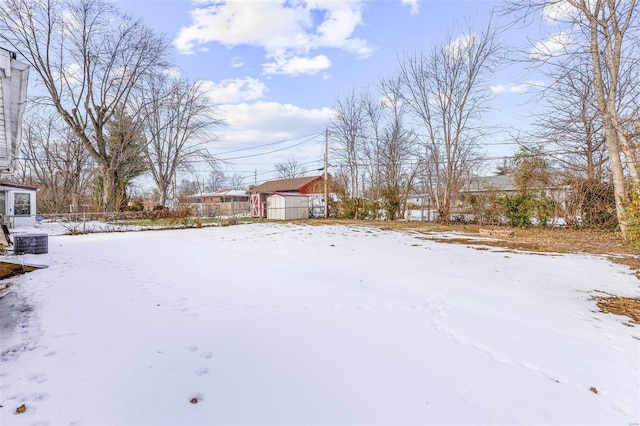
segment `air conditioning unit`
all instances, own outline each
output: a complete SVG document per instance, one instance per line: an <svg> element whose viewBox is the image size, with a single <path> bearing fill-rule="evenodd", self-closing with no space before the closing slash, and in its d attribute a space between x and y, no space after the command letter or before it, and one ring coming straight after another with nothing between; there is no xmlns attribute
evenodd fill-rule
<svg viewBox="0 0 640 426"><path fill-rule="evenodd" d="M33 234L14 234L14 252L17 254L44 254L48 253L48 234Z"/></svg>

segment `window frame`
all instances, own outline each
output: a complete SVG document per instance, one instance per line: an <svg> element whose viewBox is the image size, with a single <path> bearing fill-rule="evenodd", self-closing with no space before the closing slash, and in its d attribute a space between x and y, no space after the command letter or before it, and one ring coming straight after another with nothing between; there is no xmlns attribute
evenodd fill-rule
<svg viewBox="0 0 640 426"><path fill-rule="evenodd" d="M31 205L32 207L31 193L27 192L14 192L13 200L13 204L14 216L31 216ZM27 196L27 202L22 201L18 201L19 196ZM27 213L23 213L25 205Z"/></svg>

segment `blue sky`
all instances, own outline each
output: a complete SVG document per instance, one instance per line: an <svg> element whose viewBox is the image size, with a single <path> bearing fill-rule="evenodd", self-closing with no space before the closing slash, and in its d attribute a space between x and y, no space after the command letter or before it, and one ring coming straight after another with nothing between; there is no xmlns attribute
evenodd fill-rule
<svg viewBox="0 0 640 426"><path fill-rule="evenodd" d="M484 25L491 9L500 4L492 1L425 1L413 0L357 1L328 0L318 1L255 1L117 0L120 6L172 40L174 61L180 73L192 80L203 80L229 126L217 132L218 140L209 145L209 151L230 162L223 169L228 174L238 173L247 177L244 183L253 184L256 169L258 183L273 177L274 164L292 158L305 165L309 170L321 167L323 144L322 134L337 98L350 92L354 86L375 86L380 76L390 75L397 67L397 57L404 52L428 48L458 23L461 36L469 21ZM535 77L527 73L521 64L511 63L491 79L493 96L486 98L495 111L487 117L487 124L506 128L488 140L487 153L495 156L506 155L517 148L513 145L496 145L506 141L526 122L534 105L533 98ZM504 42L525 45L527 38L543 37L547 29L542 24L532 30L512 29L503 34ZM206 169L198 171L204 176Z"/></svg>

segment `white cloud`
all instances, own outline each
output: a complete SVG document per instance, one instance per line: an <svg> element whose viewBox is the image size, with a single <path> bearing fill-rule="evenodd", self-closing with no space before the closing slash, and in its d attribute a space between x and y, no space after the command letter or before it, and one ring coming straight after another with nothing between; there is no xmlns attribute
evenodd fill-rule
<svg viewBox="0 0 640 426"><path fill-rule="evenodd" d="M234 56L231 60L231 66L234 68L238 68L244 66L245 64L242 58L237 56Z"/></svg>
<svg viewBox="0 0 640 426"><path fill-rule="evenodd" d="M457 57L461 55L465 57L469 49L473 47L476 39L476 34L463 34L451 42L448 46L449 52L451 56Z"/></svg>
<svg viewBox="0 0 640 426"><path fill-rule="evenodd" d="M243 103L232 105L225 105L221 107L221 111L230 127L272 133L288 129L292 134L311 133L322 129L326 124L332 113L331 108L313 109L306 109L290 104L284 104L273 102L258 101L254 103Z"/></svg>
<svg viewBox="0 0 640 426"><path fill-rule="evenodd" d="M71 63L65 65L61 68L57 70L53 69L52 72L52 77L57 81L64 81L65 84L76 85L81 83L84 76L83 73L83 69L80 64L76 63Z"/></svg>
<svg viewBox="0 0 640 426"><path fill-rule="evenodd" d="M173 79L177 79L181 77L182 73L179 68L175 67L171 67L163 70L163 73L169 77Z"/></svg>
<svg viewBox="0 0 640 426"><path fill-rule="evenodd" d="M544 60L562 54L567 48L571 42L570 34L567 32L559 32L550 35L547 39L536 43L531 50L530 54L533 59L540 60Z"/></svg>
<svg viewBox="0 0 640 426"><path fill-rule="evenodd" d="M565 0L556 0L547 3L544 8L542 13L544 21L548 23L567 22L572 22L579 18L580 12L575 6L571 5L569 1ZM596 1L592 0L586 0L586 5L591 11L595 10Z"/></svg>
<svg viewBox="0 0 640 426"><path fill-rule="evenodd" d="M263 69L266 74L283 74L295 76L300 75L314 75L326 70L331 66L331 61L324 55L319 55L312 58L301 57L281 58L276 58L275 61L263 64Z"/></svg>
<svg viewBox="0 0 640 426"><path fill-rule="evenodd" d="M229 47L245 44L259 46L271 50L285 47L292 43L299 42L298 32L305 34L302 30L312 23L300 7L283 7L280 2L272 1L229 1L227 2L210 2L194 9L191 13L192 22L191 26L181 28L177 37L174 42L179 51L183 53L192 53L195 46L212 42L217 42ZM286 40L292 36L294 40Z"/></svg>
<svg viewBox="0 0 640 426"><path fill-rule="evenodd" d="M306 58L312 50L329 47L341 49L361 57L369 57L374 50L367 41L352 36L356 27L362 24L362 2L350 0L317 0L303 1L299 0L279 1L275 0L249 1L229 0L225 2L214 1L203 2L191 12L192 25L180 29L174 43L179 52L190 55L208 43L219 43L230 48L241 45L255 46L264 49L266 58ZM276 68L286 70L285 66ZM272 62L267 68L271 69ZM293 67L294 73L298 69Z"/></svg>
<svg viewBox="0 0 640 426"><path fill-rule="evenodd" d="M390 108L391 108L397 105L401 105L402 104L402 100L397 98L394 93L389 92L389 93L384 94L380 99L380 103L383 107Z"/></svg>
<svg viewBox="0 0 640 426"><path fill-rule="evenodd" d="M218 130L217 135L217 141L209 147L213 154L236 150L244 151L219 156L224 159L231 159L232 164L238 167L246 161L251 161L252 167L259 164L263 168L272 168L275 163L283 161L288 158L294 158L303 163L310 161L322 159L323 144L318 142L323 142L323 132L333 111L329 108L308 109L289 104L283 104L275 102L258 101L253 103L245 103L221 106L220 111L228 126ZM306 140L310 141L303 145L266 155L260 155L248 160L231 158L238 156L252 155L275 149L280 149ZM290 140L270 148L260 147L265 144Z"/></svg>
<svg viewBox="0 0 640 426"><path fill-rule="evenodd" d="M64 68L62 74L63 78L69 82L77 83L81 81L83 74L82 75L83 70L78 63L74 63L69 65Z"/></svg>
<svg viewBox="0 0 640 426"><path fill-rule="evenodd" d="M524 83L525 84L513 85L508 88L511 93L520 94L528 92L528 91L531 86L530 84Z"/></svg>
<svg viewBox="0 0 640 426"><path fill-rule="evenodd" d="M215 83L210 81L202 81L203 89L207 91L211 100L217 104L228 104L255 100L263 98L266 91L266 87L263 82L254 78L249 77L241 79L232 79L224 80L219 83Z"/></svg>
<svg viewBox="0 0 640 426"><path fill-rule="evenodd" d="M314 10L324 12L325 20L317 27L317 35L312 37L310 47L314 48L327 47L339 48L362 57L369 57L373 52L373 50L366 40L350 37L357 26L362 24L361 14L362 10L362 3L357 1L315 0L316 7L311 8L310 12Z"/></svg>
<svg viewBox="0 0 640 426"><path fill-rule="evenodd" d="M494 94L504 94L506 93L521 94L529 92L530 90L539 88L544 85L544 82L536 81L531 81L526 83L516 84L511 84L505 85L501 84L490 86L490 91Z"/></svg>
<svg viewBox="0 0 640 426"><path fill-rule="evenodd" d="M419 13L419 1L417 0L401 0L403 4L409 7L410 8L410 12L413 16Z"/></svg>

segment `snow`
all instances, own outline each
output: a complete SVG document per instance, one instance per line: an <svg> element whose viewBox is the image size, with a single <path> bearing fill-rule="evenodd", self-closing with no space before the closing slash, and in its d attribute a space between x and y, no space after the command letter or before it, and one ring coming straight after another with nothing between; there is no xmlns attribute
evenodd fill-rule
<svg viewBox="0 0 640 426"><path fill-rule="evenodd" d="M340 424L613 424L628 425L640 421L640 327L625 326L626 318L599 312L592 297L603 293L640 297L640 283L628 269L591 255L542 255L428 241L416 234L347 226L318 226L268 223L199 229L49 236L49 254L21 256L20 261L49 267L11 279L15 290L0 301L0 406L1 425ZM14 412L23 402L27 409L22 415Z"/></svg>

